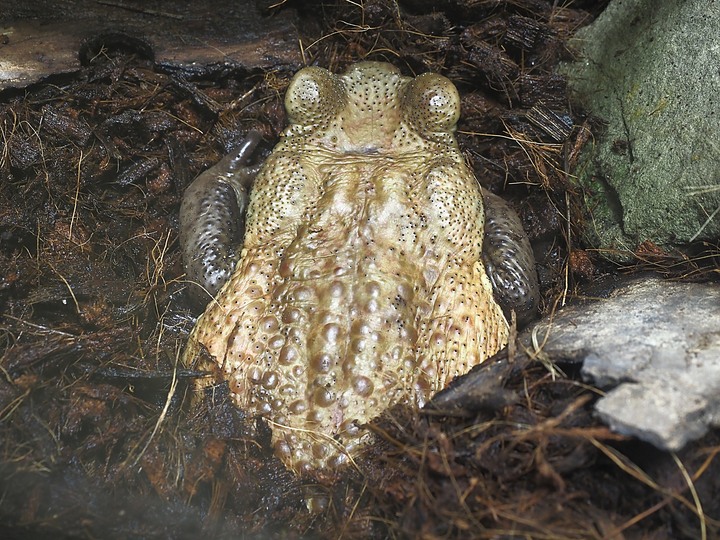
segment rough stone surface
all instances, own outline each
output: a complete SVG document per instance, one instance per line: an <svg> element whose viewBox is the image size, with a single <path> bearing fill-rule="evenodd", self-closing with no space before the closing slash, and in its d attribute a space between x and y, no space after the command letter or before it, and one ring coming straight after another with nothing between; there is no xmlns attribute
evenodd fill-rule
<svg viewBox="0 0 720 540"><path fill-rule="evenodd" d="M606 123L606 129L599 136L576 173L585 188L589 215L587 237L592 244L618 254L634 250L639 243L648 240L665 247L680 245L696 239L715 239L720 232L720 195L720 120L718 55L720 51L720 7L717 3L641 0L614 0L593 24L579 31L572 43L579 53L579 61L567 67L571 90L583 107Z"/></svg>
<svg viewBox="0 0 720 540"><path fill-rule="evenodd" d="M540 340L549 331L549 337L543 349L551 358L575 359L583 362L582 375L586 381L609 391L595 406L601 419L617 432L639 438L665 450L679 450L686 443L704 435L710 426L720 426L720 284L677 283L650 279L634 282L616 289L606 298L571 306L561 310L551 322L541 321L535 328ZM529 345L529 335L524 338Z"/></svg>

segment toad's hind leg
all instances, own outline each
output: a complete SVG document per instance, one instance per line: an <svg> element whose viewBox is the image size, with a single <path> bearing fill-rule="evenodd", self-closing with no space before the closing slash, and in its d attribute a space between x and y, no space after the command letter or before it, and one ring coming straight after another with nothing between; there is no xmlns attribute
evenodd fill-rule
<svg viewBox="0 0 720 540"><path fill-rule="evenodd" d="M508 325L500 307L492 297L489 280L480 261L463 263L451 261L433 288L430 296L434 299L433 318L423 325L420 337L420 348L428 351L422 362L421 373L428 379L430 393L441 390L455 377L465 373L471 368L497 352L506 345L508 338ZM422 405L423 396L421 391L417 401ZM420 381L419 388L426 386Z"/></svg>

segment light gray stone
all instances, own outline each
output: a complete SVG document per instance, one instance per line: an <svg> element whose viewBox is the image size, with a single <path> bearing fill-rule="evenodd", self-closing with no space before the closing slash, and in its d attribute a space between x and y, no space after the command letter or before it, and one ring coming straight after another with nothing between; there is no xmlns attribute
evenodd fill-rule
<svg viewBox="0 0 720 540"><path fill-rule="evenodd" d="M676 283L654 279L645 279L622 286L605 298L566 307L558 312L552 321L541 321L534 330L541 340L547 334L548 338L542 350L552 358L562 358L584 362L581 373L585 381L609 391L596 404L597 415L616 432L636 437L665 450L679 450L688 442L704 435L711 426L720 426L720 284ZM525 344L529 346L529 337L524 336Z"/></svg>
<svg viewBox="0 0 720 540"><path fill-rule="evenodd" d="M720 4L713 2L674 0L613 0L593 24L579 31L570 44L578 51L579 61L565 67L573 96L585 109L606 123L603 130L598 130L575 173L584 188L588 215L586 238L610 257L622 258L647 240L667 248L698 240L715 240L720 234L720 182L720 71L717 66L720 52Z"/></svg>

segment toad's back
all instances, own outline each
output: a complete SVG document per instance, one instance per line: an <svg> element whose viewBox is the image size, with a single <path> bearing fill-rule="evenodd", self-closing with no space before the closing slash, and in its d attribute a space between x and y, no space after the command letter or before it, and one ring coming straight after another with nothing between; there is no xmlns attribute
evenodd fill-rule
<svg viewBox="0 0 720 540"><path fill-rule="evenodd" d="M493 298L490 284L482 265L483 211L481 191L449 132L423 137L402 122L400 127L414 143L394 148L398 133L383 127L385 144L374 146L361 142L347 147L345 131L328 128L304 138L295 122L258 174L250 203L244 247L235 273L199 321L190 341L190 350L203 343L225 373L238 406L255 410L270 420L276 452L295 470L339 465L367 435L360 426L398 402L423 403L452 378L496 352L507 340L507 323ZM349 124L345 108L329 124ZM343 152L333 147L345 143Z"/></svg>

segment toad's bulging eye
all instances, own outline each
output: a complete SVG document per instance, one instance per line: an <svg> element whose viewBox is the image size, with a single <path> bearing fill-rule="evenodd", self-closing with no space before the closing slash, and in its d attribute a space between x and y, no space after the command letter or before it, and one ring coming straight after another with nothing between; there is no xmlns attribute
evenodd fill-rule
<svg viewBox="0 0 720 540"><path fill-rule="evenodd" d="M405 117L420 133L429 133L443 131L453 131L460 115L460 99L457 89L450 80L443 76L432 73L426 73L417 77L409 83L405 93L404 106Z"/></svg>
<svg viewBox="0 0 720 540"><path fill-rule="evenodd" d="M291 123L303 125L315 125L328 120L339 112L345 104L345 92L340 83L337 76L322 68L316 67L309 67L301 70L292 78L286 94L285 105Z"/></svg>

